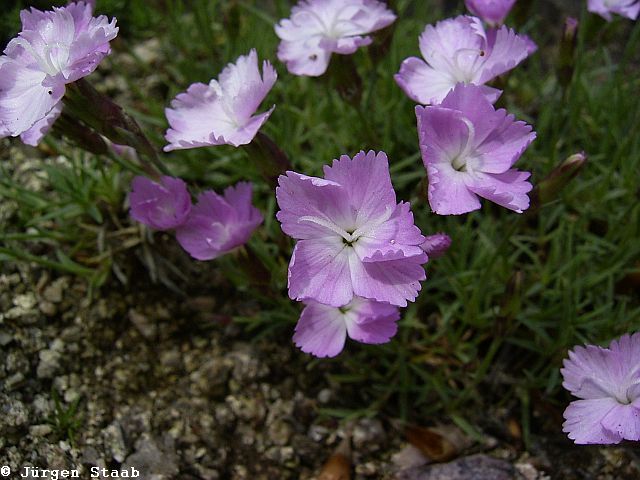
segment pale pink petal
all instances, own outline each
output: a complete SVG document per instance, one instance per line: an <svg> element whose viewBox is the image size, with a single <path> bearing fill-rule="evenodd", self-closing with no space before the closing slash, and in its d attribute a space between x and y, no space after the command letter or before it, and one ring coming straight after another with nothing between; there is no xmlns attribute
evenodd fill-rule
<svg viewBox="0 0 640 480"><path fill-rule="evenodd" d="M632 20L636 20L640 13L640 2L636 0L588 0L588 10L601 16L611 22L613 13L623 16Z"/></svg>
<svg viewBox="0 0 640 480"><path fill-rule="evenodd" d="M334 160L331 166L324 166L324 173L325 179L340 184L348 192L349 206L353 214L353 225L361 225L378 218L386 213L386 207L390 204L395 204L396 196L390 179L388 159L384 152L377 153L373 151L366 153L362 151L357 154L352 159L346 155L341 156L339 160Z"/></svg>
<svg viewBox="0 0 640 480"><path fill-rule="evenodd" d="M63 107L62 102L58 102L52 109L43 119L36 122L31 128L20 135L22 142L26 144L34 147L38 145L42 139L51 128L56 119L60 116Z"/></svg>
<svg viewBox="0 0 640 480"><path fill-rule="evenodd" d="M330 237L337 235L335 228L338 228L338 224L344 225L351 221L352 212L343 208L348 205L349 198L346 189L336 182L315 177L311 177L292 172L279 176L276 196L280 210L277 214L277 218L281 223L283 231L288 235L298 239Z"/></svg>
<svg viewBox="0 0 640 480"><path fill-rule="evenodd" d="M537 50L537 46L528 37L516 34L515 31L505 26L498 29L492 29L487 31L487 47L489 50L482 68L482 72L477 83L485 83L506 72L514 68Z"/></svg>
<svg viewBox="0 0 640 480"><path fill-rule="evenodd" d="M136 176L131 183L132 187L129 197L132 218L156 230L167 230L175 228L184 223L191 210L191 198L184 180L163 175L157 182L142 176Z"/></svg>
<svg viewBox="0 0 640 480"><path fill-rule="evenodd" d="M251 184L244 182L226 190L224 196L219 195L213 191L205 191L198 196L198 202L192 209L187 219L176 231L176 238L183 248L193 257L199 260L211 260L233 249L246 243L253 232L263 221L262 215L251 203Z"/></svg>
<svg viewBox="0 0 640 480"><path fill-rule="evenodd" d="M280 21L275 27L276 33L281 40L278 50L278 58L285 63L290 72L297 75L320 76L326 71L332 53L352 54L360 47L370 44L372 40L367 34L385 27L392 23L396 18L383 2L376 0L301 0L292 10L291 17Z"/></svg>
<svg viewBox="0 0 640 480"><path fill-rule="evenodd" d="M465 0L465 4L468 10L475 15L481 18L486 22L490 24L500 24L504 22L504 20L515 3L516 0Z"/></svg>
<svg viewBox="0 0 640 480"><path fill-rule="evenodd" d="M530 201L527 194L532 190L532 186L528 179L531 174L528 172L523 172L516 169L511 169L504 173L498 174L491 174L477 173L475 177L466 180L468 188L474 193L495 203L518 213L521 213L529 207Z"/></svg>
<svg viewBox="0 0 640 480"><path fill-rule="evenodd" d="M609 430L603 426L602 421L609 413L620 405L615 399L609 398L597 398L599 399L579 400L570 403L564 413L565 421L563 425L563 431L568 434L569 438L573 440L578 444L615 444L622 441L622 436L615 431Z"/></svg>
<svg viewBox="0 0 640 480"><path fill-rule="evenodd" d="M361 342L369 344L378 344L387 343L396 334L398 329L397 322L400 318L400 314L398 308L389 304L360 299L356 298L352 303L354 305L349 313L345 317L347 320L346 324L348 336L352 339Z"/></svg>
<svg viewBox="0 0 640 480"><path fill-rule="evenodd" d="M601 423L604 428L615 435L620 437L625 440L636 441L640 440L640 399L634 404L619 404L610 411L602 418Z"/></svg>
<svg viewBox="0 0 640 480"><path fill-rule="evenodd" d="M26 68L15 62L7 62L0 66L0 120L8 131L14 136L20 135L34 126L38 122L45 118L59 102L64 94L65 88L64 84L57 83L52 85L46 84L47 76L43 72Z"/></svg>
<svg viewBox="0 0 640 480"><path fill-rule="evenodd" d="M423 254L420 245L425 241L419 229L415 226L413 214L408 203L400 202L390 217L382 223L364 229L363 233L353 247L360 258L372 257L376 252L386 255L397 253L399 259Z"/></svg>
<svg viewBox="0 0 640 480"><path fill-rule="evenodd" d="M457 81L448 72L434 69L422 60L415 57L409 57L402 62L400 70L394 77L396 82L411 99L418 103L426 105L440 103L454 86Z"/></svg>
<svg viewBox="0 0 640 480"><path fill-rule="evenodd" d="M353 297L353 289L350 271L350 257L356 257L352 249L346 247L341 238L335 237L329 237L320 239L300 240L296 244L289 268L289 277L288 281L290 298L297 300L313 299L324 304L339 307L349 303Z"/></svg>
<svg viewBox="0 0 640 480"><path fill-rule="evenodd" d="M343 316L339 309L312 301L308 301L296 326L293 341L303 352L312 354L318 357L334 357L342 351L345 343L347 330Z"/></svg>
<svg viewBox="0 0 640 480"><path fill-rule="evenodd" d="M375 254L371 257L361 259L354 255L349 256L351 280L354 293L359 296L403 307L407 305L407 301L414 301L421 289L421 282L427 278L422 264L427 262L426 254L404 258L399 258L393 253L388 260L381 254Z"/></svg>
<svg viewBox="0 0 640 480"><path fill-rule="evenodd" d="M236 147L250 143L271 114L275 107L264 113L254 115L257 108L276 81L277 74L269 62L263 62L263 74L261 78L256 51L252 49L248 55L239 57L234 64L229 64L220 75L220 81L213 80L207 85L200 83L192 84L186 92L179 94L165 111L170 127L164 136L170 143L164 147L164 151L228 144Z"/></svg>

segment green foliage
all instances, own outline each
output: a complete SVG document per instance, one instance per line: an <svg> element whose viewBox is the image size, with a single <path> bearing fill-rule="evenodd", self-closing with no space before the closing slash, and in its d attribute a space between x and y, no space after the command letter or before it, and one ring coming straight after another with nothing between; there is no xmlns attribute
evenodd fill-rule
<svg viewBox="0 0 640 480"><path fill-rule="evenodd" d="M52 428L54 433L59 440L66 440L73 446L75 443L75 438L76 434L82 425L82 416L78 409L81 398L79 397L73 401L66 407L62 403L56 390L52 389L51 395L54 402L54 412L45 420Z"/></svg>
<svg viewBox="0 0 640 480"><path fill-rule="evenodd" d="M462 217L440 217L430 212L419 185L425 176L418 149L413 105L391 78L405 57L419 54L417 38L425 25L444 17L432 2L395 1L399 16L388 52L380 58L380 44L359 50L353 57L364 85L361 104L354 106L344 101L325 78L293 77L275 57L278 42L272 24L289 13L291 1L170 1L149 3L110 0L99 3L101 12L118 15L123 37L108 65L126 86L127 110L132 111L158 146L163 144L163 108L192 82L208 82L229 62L254 47L277 67L279 79L263 106L278 105L264 129L289 156L295 170L316 176L332 158L371 149L387 151L398 198L411 201L417 222L424 234L446 231L454 240L449 254L427 265L428 277L418 301L405 310L397 337L385 346L363 346L351 342L336 361L328 381L355 393L324 413L347 418L385 410L393 416L413 419L446 413L467 432L473 432L468 409L489 402L509 407L520 406L527 436L532 394L543 391L552 399L560 384L559 368L568 348L580 342L608 342L612 337L640 328L640 305L636 287L629 288L627 276L640 270L640 215L638 173L640 169L640 80L636 73L639 63L640 24L618 19L608 25L583 10L573 81L563 90L554 73L557 41L562 32L563 12L529 11L518 31L530 34L541 49L525 64L500 81L504 91L500 104L534 125L539 137L521 159L521 168L533 171L534 185L573 152L586 151L589 163L556 200L533 213L520 216L485 202L482 210ZM21 208L14 231L1 237L10 245L41 241L59 253L55 263L61 268L85 275L84 269L108 273L113 257L95 246L128 226L122 206L129 177L114 163L65 149L70 165L48 164L44 171L51 192L35 193L7 178L0 179L0 195L20 202ZM231 256L214 262L241 295L250 296L261 305L257 314L235 318L254 334L270 335L286 346L299 310L286 296L286 270L291 248L274 218L276 207L273 193L243 150L225 146L174 152L163 156L173 173L186 179L193 188L222 188L241 179L256 182L256 201L267 219L247 248L271 274L267 281L257 281ZM159 58L148 64L141 52L150 41L159 41ZM1 257L33 261L16 247L10 252L0 249ZM135 68L119 68L124 53L135 59ZM100 262L79 262L90 250ZM154 78L154 88L145 88L145 78ZM308 358L310 369L321 362Z"/></svg>

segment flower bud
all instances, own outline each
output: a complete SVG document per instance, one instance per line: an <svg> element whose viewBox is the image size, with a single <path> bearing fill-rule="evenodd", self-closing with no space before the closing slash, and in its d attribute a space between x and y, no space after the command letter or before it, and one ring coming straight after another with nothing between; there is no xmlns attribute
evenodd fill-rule
<svg viewBox="0 0 640 480"><path fill-rule="evenodd" d="M558 81L564 89L570 84L572 79L575 65L575 52L577 40L577 34L579 26L578 20L572 17L568 17L565 21L564 30L559 49L557 68Z"/></svg>
<svg viewBox="0 0 640 480"><path fill-rule="evenodd" d="M555 168L538 184L533 196L534 199L532 203L535 207L539 207L556 199L568 183L578 174L585 164L587 160L587 156L583 151L570 156L561 164Z"/></svg>

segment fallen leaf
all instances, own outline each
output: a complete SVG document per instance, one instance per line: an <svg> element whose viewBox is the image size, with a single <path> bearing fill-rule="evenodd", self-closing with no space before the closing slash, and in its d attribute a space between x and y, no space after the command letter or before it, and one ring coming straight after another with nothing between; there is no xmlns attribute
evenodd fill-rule
<svg viewBox="0 0 640 480"><path fill-rule="evenodd" d="M456 457L462 449L466 447L466 443L465 438L458 429L451 427L426 427L410 426L406 428L405 433L407 440L431 460L438 462L444 462Z"/></svg>
<svg viewBox="0 0 640 480"><path fill-rule="evenodd" d="M345 437L340 444L332 454L324 465L317 479L318 480L350 480L351 476L351 454L350 437Z"/></svg>

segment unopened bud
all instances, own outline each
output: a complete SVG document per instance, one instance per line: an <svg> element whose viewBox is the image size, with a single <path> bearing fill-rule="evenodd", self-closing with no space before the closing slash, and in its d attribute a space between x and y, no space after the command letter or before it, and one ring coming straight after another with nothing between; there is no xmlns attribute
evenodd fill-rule
<svg viewBox="0 0 640 480"><path fill-rule="evenodd" d="M572 79L575 65L575 53L577 40L577 36L579 24L578 20L572 17L568 17L565 21L563 35L560 44L558 57L557 72L559 83L565 88L570 84Z"/></svg>
<svg viewBox="0 0 640 480"><path fill-rule="evenodd" d="M543 205L557 198L561 192L566 186L580 171L584 166L587 160L586 154L582 152L570 156L561 164L552 170L537 186L532 204L536 207Z"/></svg>

